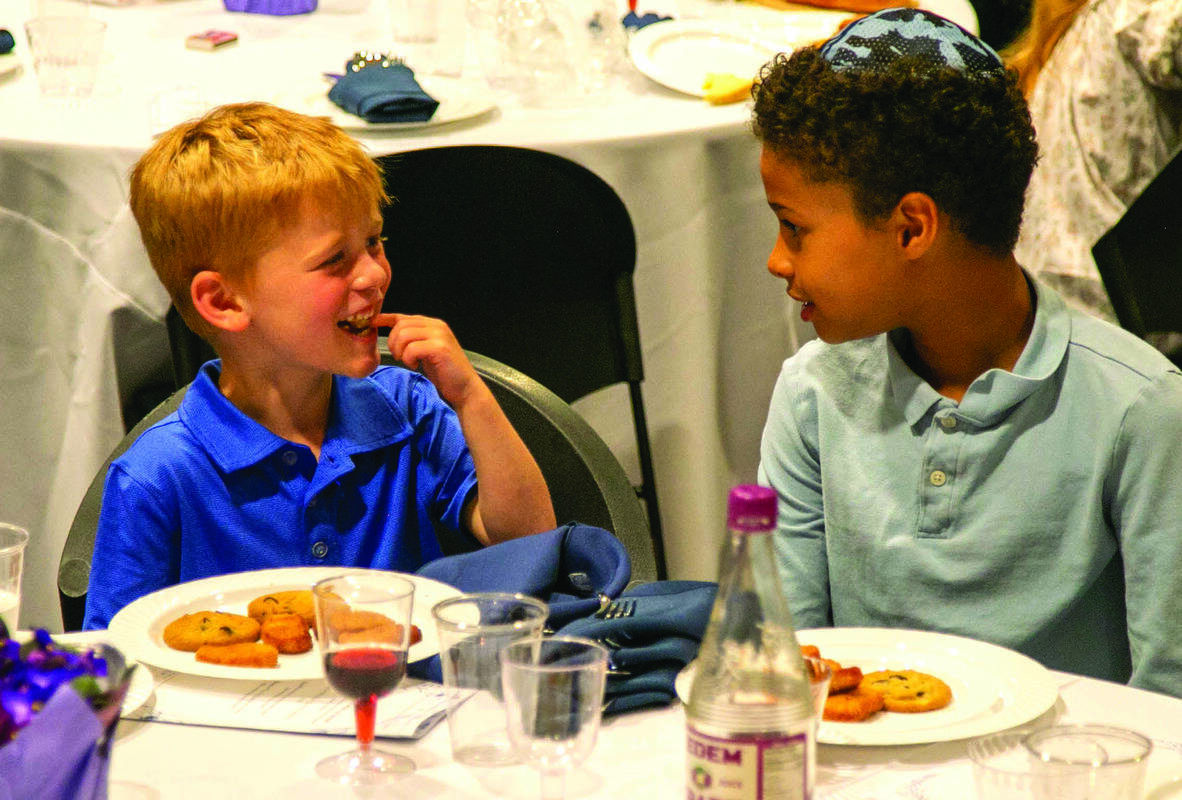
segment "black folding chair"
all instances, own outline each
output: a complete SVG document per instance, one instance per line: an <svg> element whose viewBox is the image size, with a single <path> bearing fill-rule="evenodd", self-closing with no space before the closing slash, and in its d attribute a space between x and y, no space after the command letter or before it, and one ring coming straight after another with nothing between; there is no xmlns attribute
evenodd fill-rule
<svg viewBox="0 0 1182 800"><path fill-rule="evenodd" d="M1150 334L1182 332L1182 151L1178 151L1130 206L1115 225L1093 246L1092 254L1120 325L1143 339Z"/></svg>
<svg viewBox="0 0 1182 800"><path fill-rule="evenodd" d="M637 445L640 479L636 491L645 501L659 578L667 577L663 539L651 450L641 387L644 376L632 278L636 261L635 235L627 209L615 191L589 169L557 155L524 148L482 145L429 148L379 157L392 202L384 211L387 256L394 271L384 310L435 316L447 321L463 346L509 365L535 379L569 403L607 386L627 384Z"/></svg>

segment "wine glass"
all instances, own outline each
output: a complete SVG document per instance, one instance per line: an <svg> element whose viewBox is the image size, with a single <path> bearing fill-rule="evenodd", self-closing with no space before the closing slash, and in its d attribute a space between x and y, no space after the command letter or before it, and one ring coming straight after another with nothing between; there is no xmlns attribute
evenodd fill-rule
<svg viewBox="0 0 1182 800"><path fill-rule="evenodd" d="M592 750L596 740L601 718L608 656L606 648L588 639L558 636L522 640L509 645L501 652L501 673L510 743L520 760L541 772L541 800L560 800L564 797L566 771L583 761Z"/></svg>
<svg viewBox="0 0 1182 800"><path fill-rule="evenodd" d="M380 785L400 774L414 771L415 765L409 758L373 747L377 699L391 692L405 676L411 630L414 584L404 577L376 570L344 574L322 580L313 587L319 645L327 680L334 690L355 700L356 730L356 749L321 760L316 766L318 775L348 785Z"/></svg>

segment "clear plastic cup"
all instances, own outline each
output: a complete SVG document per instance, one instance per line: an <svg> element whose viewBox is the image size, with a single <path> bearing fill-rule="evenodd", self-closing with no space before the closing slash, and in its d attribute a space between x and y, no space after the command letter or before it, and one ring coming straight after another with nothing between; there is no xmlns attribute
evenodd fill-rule
<svg viewBox="0 0 1182 800"><path fill-rule="evenodd" d="M501 680L500 651L519 639L541 637L549 609L544 602L521 594L501 593L478 593L464 595L439 602L432 611L438 633L443 682L448 701L447 715L453 759L470 766L497 766L516 762L508 735Z"/></svg>
<svg viewBox="0 0 1182 800"><path fill-rule="evenodd" d="M43 95L53 97L79 98L91 95L97 79L107 24L100 20L78 16L49 16L30 19L25 24L25 30L38 82Z"/></svg>

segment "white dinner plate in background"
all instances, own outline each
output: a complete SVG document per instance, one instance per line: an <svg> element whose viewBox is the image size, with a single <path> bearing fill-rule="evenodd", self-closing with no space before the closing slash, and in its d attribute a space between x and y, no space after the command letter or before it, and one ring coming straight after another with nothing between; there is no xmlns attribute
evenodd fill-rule
<svg viewBox="0 0 1182 800"><path fill-rule="evenodd" d="M154 666L186 674L245 680L306 680L323 678L323 668L316 643L311 651L295 655L281 655L276 668L247 668L205 663L196 660L194 653L172 649L163 643L163 630L171 622L184 614L202 611L220 611L245 615L249 602L259 596L278 591L311 588L315 582L334 575L367 571L340 567L294 567L244 572L212 577L171 586L137 599L117 613L109 624L109 639L129 657ZM460 594L455 588L438 581L410 574L402 574L416 585L411 623L419 627L423 639L409 649L409 661L414 662L438 653L438 641L435 626L431 618L431 608L439 601Z"/></svg>
<svg viewBox="0 0 1182 800"><path fill-rule="evenodd" d="M880 712L864 722L821 722L818 737L822 743L845 745L897 745L958 740L1000 731L1028 722L1048 710L1058 698L1058 687L1048 670L1033 659L1009 649L960 636L913 630L851 627L801 630L796 633L800 645L816 645L824 658L836 660L844 666L857 666L865 673L887 669L911 669L935 675L945 681L953 692L953 701L943 709L915 714ZM676 685L678 696L686 703L692 680L692 663L678 678Z"/></svg>
<svg viewBox="0 0 1182 800"><path fill-rule="evenodd" d="M21 65L21 60L15 50L6 54L0 55L0 77L5 76L19 69Z"/></svg>
<svg viewBox="0 0 1182 800"><path fill-rule="evenodd" d="M637 69L651 79L667 87L686 94L701 97L705 95L702 85L708 73L729 73L743 78L756 76L761 67L781 51L776 45L760 39L744 29L705 20L667 20L649 25L636 32L629 41L629 55Z"/></svg>
<svg viewBox="0 0 1182 800"><path fill-rule="evenodd" d="M345 111L328 98L329 83L319 80L311 83L306 90L285 91L273 98L276 104L294 111L314 116L325 116L342 129L361 132L409 130L435 127L455 122L473 119L494 109L495 103L487 86L482 82L436 76L416 76L420 87L440 103L431 119L425 121L372 123Z"/></svg>

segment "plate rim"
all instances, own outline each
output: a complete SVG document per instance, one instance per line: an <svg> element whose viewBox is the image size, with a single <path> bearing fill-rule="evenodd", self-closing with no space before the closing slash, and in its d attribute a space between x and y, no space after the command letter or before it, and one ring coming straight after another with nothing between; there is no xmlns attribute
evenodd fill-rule
<svg viewBox="0 0 1182 800"><path fill-rule="evenodd" d="M289 666L286 672L251 669L189 661L190 654L170 649L154 641L148 631L168 609L187 604L217 591L237 588L245 576L253 576L260 594L271 588L293 584L310 586L309 581L301 576L307 574L314 581L334 575L374 572L404 576L417 584L432 585L441 593L440 599L461 594L459 589L434 579L409 573L360 567L295 566L243 571L206 577L168 586L136 599L117 612L108 623L107 632L110 641L128 657L145 665L189 675L240 680L307 680L324 678L319 662L306 659L301 665ZM411 646L411 664L438 653L437 646L430 650L430 641ZM315 672L305 667L308 663L316 664ZM420 606L416 605L415 617L419 617ZM149 615L146 623L142 618Z"/></svg>
<svg viewBox="0 0 1182 800"><path fill-rule="evenodd" d="M423 75L415 77L423 89L440 102L440 106L430 120L410 122L389 122L371 123L340 108L327 97L327 88L316 92L311 89L280 93L275 99L277 105L290 107L292 102L301 107L292 109L309 115L328 116L333 123L344 130L356 132L399 131L424 129L470 120L493 111L497 106L494 95L476 80L433 75ZM471 106L449 114L448 106L461 104Z"/></svg>
<svg viewBox="0 0 1182 800"><path fill-rule="evenodd" d="M688 84L681 84L662 75L656 63L650 56L651 49L662 40L692 33L699 33L727 35L770 52L769 60L782 51L778 46L737 25L702 19L673 19L660 21L646 26L632 35L628 43L629 57L636 69L655 82L677 92L697 97L705 97L705 91L699 87L693 90L687 88Z"/></svg>
<svg viewBox="0 0 1182 800"><path fill-rule="evenodd" d="M801 629L796 631L797 640L818 646L824 655L826 645L836 646L835 637L847 638L851 644L858 644L858 638L891 637L904 646L915 640L922 644L953 645L994 654L1022 668L1024 678L1036 678L1025 685L1029 693L1018 711L1007 714L998 713L982 718L968 719L942 726L905 731L896 731L856 727L859 723L820 722L817 740L822 744L848 746L897 746L962 740L1019 726L1046 712L1059 698L1058 684L1048 668L1026 655L1000 645L961 635L914 629L876 627L842 626L840 627ZM682 672L688 672L693 665L692 661ZM1006 687L999 683L997 688L999 692ZM1015 709L1011 703L1005 709Z"/></svg>

